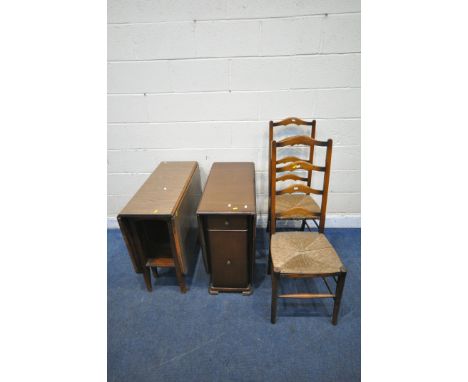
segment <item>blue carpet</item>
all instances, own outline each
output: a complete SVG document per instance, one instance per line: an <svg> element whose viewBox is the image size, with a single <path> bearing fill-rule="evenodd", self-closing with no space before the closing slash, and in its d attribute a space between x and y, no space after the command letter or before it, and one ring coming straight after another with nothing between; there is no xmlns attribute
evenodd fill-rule
<svg viewBox="0 0 468 382"><path fill-rule="evenodd" d="M205 272L200 255L192 275L187 279L189 290L185 295L180 293L173 270L162 271L160 278L153 282L153 292L147 292L141 275L134 272L119 230L108 230L108 381L270 381L359 381L360 375L360 229L326 229L326 235L339 254L348 270L338 326L331 325L332 299L309 300L289 300L279 299L277 323L273 326L270 322L271 280L266 274L266 252L268 244L264 229L257 232L257 257L255 287L253 295L230 294L208 295L209 276ZM323 281L319 280L289 280L282 282L282 291L326 291Z"/></svg>

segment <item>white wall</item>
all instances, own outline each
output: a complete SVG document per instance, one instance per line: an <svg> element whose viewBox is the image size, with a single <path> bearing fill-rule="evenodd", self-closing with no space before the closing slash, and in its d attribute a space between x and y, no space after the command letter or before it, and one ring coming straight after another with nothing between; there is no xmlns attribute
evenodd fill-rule
<svg viewBox="0 0 468 382"><path fill-rule="evenodd" d="M158 164L165 160L198 160L204 181L214 161L253 161L256 165L258 213L265 214L267 206L267 155L268 121L294 116L306 119L317 119L318 138L334 138L334 147L328 213L351 215L360 213L360 2L353 0L276 1L272 0L193 1L169 0L108 0L108 216L115 216Z"/></svg>

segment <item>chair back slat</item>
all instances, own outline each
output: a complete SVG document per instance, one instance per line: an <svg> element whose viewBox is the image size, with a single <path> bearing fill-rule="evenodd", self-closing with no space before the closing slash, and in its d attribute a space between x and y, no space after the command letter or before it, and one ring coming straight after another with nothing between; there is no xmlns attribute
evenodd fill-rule
<svg viewBox="0 0 468 382"><path fill-rule="evenodd" d="M273 126L284 126L292 124L297 125L304 125L311 126L313 125L315 121L309 122L308 122L296 117L290 117L292 118L287 118L277 122L273 122Z"/></svg>
<svg viewBox="0 0 468 382"><path fill-rule="evenodd" d="M295 156L286 156L286 157L279 159L275 162L278 164L288 163L293 162L303 161L305 160Z"/></svg>
<svg viewBox="0 0 468 382"><path fill-rule="evenodd" d="M304 135L300 135L298 136L293 136L285 138L277 142L277 147L281 147L297 145L318 146L326 147L329 144L325 141L320 141L313 139L310 137Z"/></svg>
<svg viewBox="0 0 468 382"><path fill-rule="evenodd" d="M311 163L304 161L300 161L298 162L294 162L284 166L276 168L276 172L294 171L298 170L315 171L319 171L324 172L326 169L326 167L312 165Z"/></svg>
<svg viewBox="0 0 468 382"><path fill-rule="evenodd" d="M290 173L286 174L285 174L276 178L276 182L290 180L304 181L308 181L308 178L302 177L298 175Z"/></svg>
<svg viewBox="0 0 468 382"><path fill-rule="evenodd" d="M323 190L319 190L306 186L302 184L294 184L290 186L276 192L276 195L288 194L297 193L301 193L312 194L321 195L323 194Z"/></svg>

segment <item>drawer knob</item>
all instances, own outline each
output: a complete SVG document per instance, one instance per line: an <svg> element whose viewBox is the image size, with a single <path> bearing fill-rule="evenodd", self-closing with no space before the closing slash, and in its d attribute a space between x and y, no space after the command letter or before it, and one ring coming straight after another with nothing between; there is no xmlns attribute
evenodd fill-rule
<svg viewBox="0 0 468 382"><path fill-rule="evenodd" d="M231 264L231 261L229 259L226 264L229 265Z"/></svg>
<svg viewBox="0 0 468 382"><path fill-rule="evenodd" d="M227 226L229 225L229 221L227 219L224 224Z"/></svg>

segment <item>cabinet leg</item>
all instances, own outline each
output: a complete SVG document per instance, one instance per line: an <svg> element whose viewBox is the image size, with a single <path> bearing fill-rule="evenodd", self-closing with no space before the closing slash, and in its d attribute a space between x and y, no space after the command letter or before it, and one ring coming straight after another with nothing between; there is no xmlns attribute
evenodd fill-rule
<svg viewBox="0 0 468 382"><path fill-rule="evenodd" d="M212 288L212 284L211 283L208 289L209 294L212 295L218 295L219 293L219 291L215 290Z"/></svg>
<svg viewBox="0 0 468 382"><path fill-rule="evenodd" d="M244 291L241 292L243 296L248 296L252 295L253 291L253 289L252 285L249 284L248 289Z"/></svg>

